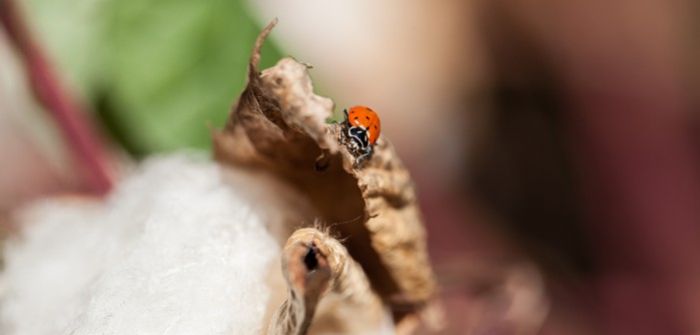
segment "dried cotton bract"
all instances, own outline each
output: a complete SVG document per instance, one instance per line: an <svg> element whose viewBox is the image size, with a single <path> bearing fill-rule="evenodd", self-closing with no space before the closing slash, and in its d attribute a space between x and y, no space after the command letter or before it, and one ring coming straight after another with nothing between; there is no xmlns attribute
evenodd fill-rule
<svg viewBox="0 0 700 335"><path fill-rule="evenodd" d="M383 305L380 299L373 291L361 267L349 256L345 247L338 241L327 234L314 228L304 228L294 232L287 242L282 254L282 267L289 290L287 297L275 314L270 325L268 335L300 335L308 333L313 334L390 334L394 333L389 312Z"/></svg>
<svg viewBox="0 0 700 335"><path fill-rule="evenodd" d="M432 301L436 290L434 276L427 257L425 232L410 176L386 138L378 138L373 157L360 167L354 166L355 158L339 141L339 126L325 123L333 114L333 103L330 99L314 94L307 66L290 58L281 59L274 67L259 72L260 47L274 25L274 20L261 34L256 43L249 66L248 84L238 100L224 129L214 134L215 157L221 162L235 168L246 168L268 174L297 191L299 198L307 200L312 210L303 221L310 222L319 219L341 238L350 255L362 266L373 288L392 311L398 323L405 319L412 319ZM316 160L322 156L327 158L323 171L315 169Z"/></svg>

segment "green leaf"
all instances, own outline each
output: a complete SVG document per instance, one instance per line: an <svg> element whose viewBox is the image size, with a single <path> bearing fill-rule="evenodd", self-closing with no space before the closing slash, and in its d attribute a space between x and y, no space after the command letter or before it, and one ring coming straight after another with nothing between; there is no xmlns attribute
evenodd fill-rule
<svg viewBox="0 0 700 335"><path fill-rule="evenodd" d="M247 62L255 39L261 28L249 15L241 0L73 0L33 0L33 7L45 8L40 19L49 21L51 12L61 21L76 19L75 23L65 25L89 28L90 32L81 32L83 40L76 42L61 34L80 32L77 28L44 32L50 40L55 33L57 41L73 46L53 48L59 52L59 60L72 72L96 105L99 117L117 140L131 152L138 155L187 147L207 149L211 146L210 126L221 127L226 119L232 104L244 87L247 70ZM263 51L262 68L269 66L280 58L280 53L269 40ZM83 7L90 8L79 15L70 10ZM57 6L54 1L60 2L66 6ZM76 7L68 5L72 1Z"/></svg>
<svg viewBox="0 0 700 335"><path fill-rule="evenodd" d="M260 29L247 14L239 1L209 1L121 0L111 2L105 33L111 38L110 49L104 50L105 68L105 77L109 79L107 91L114 96L115 105L113 119L122 131L131 135L141 146L139 151L152 152L186 147L209 148L211 141L208 125L221 126L227 117L231 104L245 84L248 57L254 41ZM279 52L268 47L266 59L279 58Z"/></svg>

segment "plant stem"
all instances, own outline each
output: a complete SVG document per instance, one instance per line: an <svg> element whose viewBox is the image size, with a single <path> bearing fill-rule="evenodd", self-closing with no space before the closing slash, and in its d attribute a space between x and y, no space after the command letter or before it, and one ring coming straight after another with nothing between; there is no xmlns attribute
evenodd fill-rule
<svg viewBox="0 0 700 335"><path fill-rule="evenodd" d="M84 174L84 181L89 190L98 194L105 194L112 187L112 177L109 171L104 149L90 122L87 118L83 108L61 83L56 73L42 49L34 40L18 6L14 0L0 0L0 23L6 31L24 63L32 91L41 104L46 108L61 130L73 154L80 171Z"/></svg>

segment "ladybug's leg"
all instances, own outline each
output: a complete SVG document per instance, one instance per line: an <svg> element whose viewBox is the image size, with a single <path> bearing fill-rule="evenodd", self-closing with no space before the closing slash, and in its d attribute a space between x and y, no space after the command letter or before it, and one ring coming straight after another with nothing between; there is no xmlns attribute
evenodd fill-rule
<svg viewBox="0 0 700 335"><path fill-rule="evenodd" d="M340 133L339 131L340 137L340 142L344 144L348 143L350 136L350 128L348 127L347 122L342 122L340 125Z"/></svg>
<svg viewBox="0 0 700 335"><path fill-rule="evenodd" d="M340 141L341 143L345 143L346 133L346 128L343 122L339 125L340 129L339 134Z"/></svg>
<svg viewBox="0 0 700 335"><path fill-rule="evenodd" d="M363 154L357 157L355 162L355 166L359 166L360 165L366 160L370 158L373 152L372 146L367 146L367 147L363 149Z"/></svg>

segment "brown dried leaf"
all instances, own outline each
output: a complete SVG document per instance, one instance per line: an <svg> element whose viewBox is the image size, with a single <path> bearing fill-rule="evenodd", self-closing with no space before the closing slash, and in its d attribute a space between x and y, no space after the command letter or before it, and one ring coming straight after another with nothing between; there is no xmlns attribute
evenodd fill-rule
<svg viewBox="0 0 700 335"><path fill-rule="evenodd" d="M240 168L248 168L269 173L296 189L301 197L305 197L316 211L306 222L313 222L317 219L327 223L334 233L340 236L352 257L362 265L374 288L392 309L397 319L420 310L435 294L435 282L426 251L426 237L411 178L387 139L383 136L378 139L373 157L360 167L354 167L355 158L338 140L339 126L325 122L332 114L334 105L331 100L314 94L307 66L290 58L281 59L275 66L259 73L260 47L276 22L272 21L259 36L250 60L248 84L236 104L224 129L214 134L215 157L222 163ZM329 163L324 171L319 171L314 167L317 160L323 153Z"/></svg>
<svg viewBox="0 0 700 335"><path fill-rule="evenodd" d="M332 333L349 333L354 334L369 333L381 327L385 317L385 313L381 300L370 288L369 282L361 268L348 254L346 249L342 244L325 233L313 228L303 228L294 232L287 242L282 254L282 269L289 288L289 295L272 318L268 331L269 335L280 334Z"/></svg>

